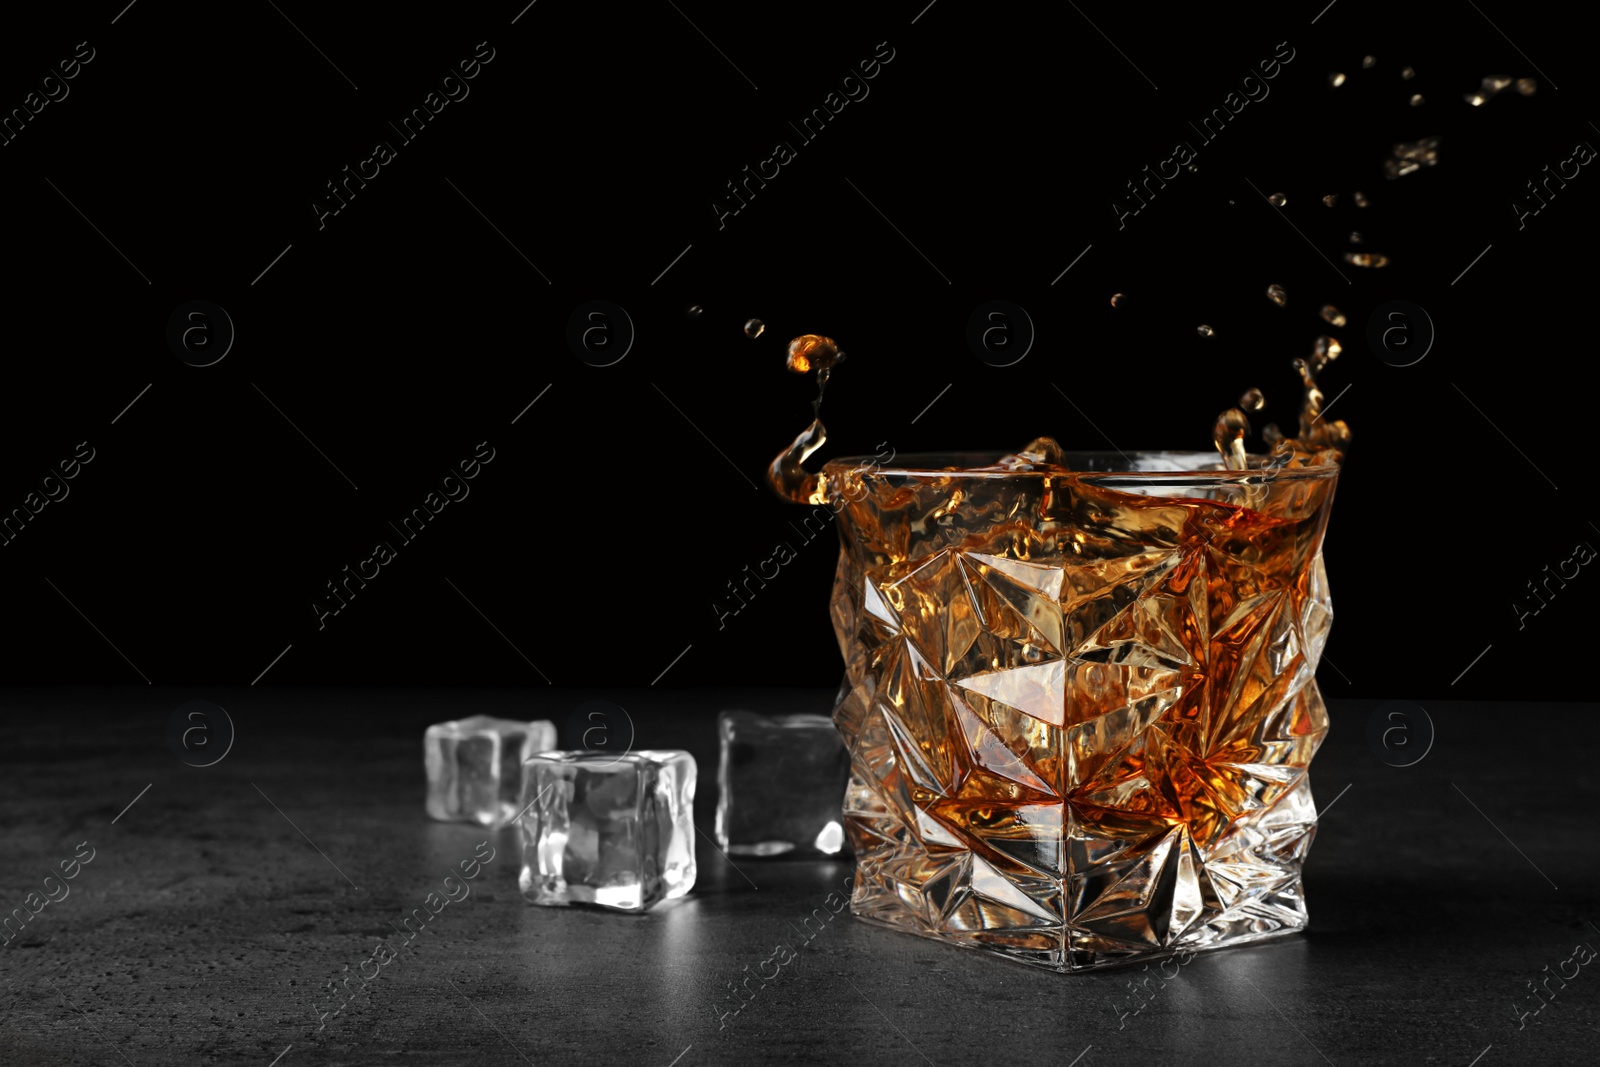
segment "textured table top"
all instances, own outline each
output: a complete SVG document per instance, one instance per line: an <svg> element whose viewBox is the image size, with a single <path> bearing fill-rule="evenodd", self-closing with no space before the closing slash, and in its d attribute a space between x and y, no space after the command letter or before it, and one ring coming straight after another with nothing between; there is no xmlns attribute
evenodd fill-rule
<svg viewBox="0 0 1600 1067"><path fill-rule="evenodd" d="M1600 943L1593 764L1600 732L1593 705L1429 704L1436 737L1425 758L1408 768L1380 763L1366 739L1375 702L1333 702L1333 729L1312 770L1322 821L1306 872L1310 931L1272 943L1199 955L1182 967L1065 976L867 926L844 913L803 925L849 877L848 863L739 860L737 869L701 838L698 882L689 897L642 916L525 906L517 892L515 835L431 822L422 813L421 731L430 722L479 712L563 721L585 700L603 696L628 709L640 747L687 747L701 763L696 823L709 834L715 802L715 712L736 706L771 712L826 711L830 694L805 690L720 691L166 690L7 690L0 909L10 913L63 862L86 856L64 899L46 905L0 953L0 1060L7 1064L218 1063L639 1064L1016 1062L1089 1065L1251 1061L1279 1064L1590 1063L1600 1016L1600 981L1573 946ZM325 1019L327 982L356 975L378 943L486 840L495 851L464 900L448 904L342 1013ZM195 696L226 707L237 733L228 755L210 768L186 767L165 746L169 715ZM764 969L781 943L796 953L737 1015L726 987ZM1545 1000L1534 1001L1528 985L1561 971Z"/></svg>

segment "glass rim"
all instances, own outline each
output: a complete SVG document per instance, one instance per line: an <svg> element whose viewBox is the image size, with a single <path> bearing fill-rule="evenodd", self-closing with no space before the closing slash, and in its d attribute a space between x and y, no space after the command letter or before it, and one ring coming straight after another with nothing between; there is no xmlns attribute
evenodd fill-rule
<svg viewBox="0 0 1600 1067"><path fill-rule="evenodd" d="M1217 451L1144 450L1125 453L1118 450L1077 450L1064 452L1062 465L1072 478L1102 485L1128 484L1155 485L1257 484L1268 481L1336 479L1342 467L1336 463L1313 467L1268 468L1264 464L1269 457L1259 453L1248 454L1253 466L1243 471L1225 468ZM854 469L878 475L926 480L934 478L1002 479L1054 477L1058 471L972 469L994 463L1007 452L964 451L907 453L886 466L871 455L838 457L825 463L823 470Z"/></svg>

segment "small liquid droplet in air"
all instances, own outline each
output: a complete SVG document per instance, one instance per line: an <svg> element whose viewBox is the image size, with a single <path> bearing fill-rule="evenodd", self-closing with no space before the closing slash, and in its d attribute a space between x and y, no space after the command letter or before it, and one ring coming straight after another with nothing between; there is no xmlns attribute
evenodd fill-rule
<svg viewBox="0 0 1600 1067"><path fill-rule="evenodd" d="M1414 142L1393 144L1391 151L1390 158L1384 161L1383 168L1386 176L1392 179L1405 176L1415 172L1425 166L1433 166L1437 164L1441 138L1435 136L1420 139Z"/></svg>
<svg viewBox="0 0 1600 1067"><path fill-rule="evenodd" d="M1239 407L1248 412L1259 412L1265 407L1265 399L1261 390L1257 388L1249 388L1240 398Z"/></svg>
<svg viewBox="0 0 1600 1067"><path fill-rule="evenodd" d="M1127 299L1124 293L1113 293L1110 299L1110 306L1115 309L1123 306Z"/></svg>
<svg viewBox="0 0 1600 1067"><path fill-rule="evenodd" d="M1260 432L1264 442L1274 449L1285 439L1283 433L1276 423L1267 423Z"/></svg>
<svg viewBox="0 0 1600 1067"><path fill-rule="evenodd" d="M747 321L744 326L744 331L747 336L752 339L760 338L765 329L765 324L760 318L752 318Z"/></svg>
<svg viewBox="0 0 1600 1067"><path fill-rule="evenodd" d="M821 382L825 383L828 371L843 358L834 341L826 336L807 334L792 339L788 347L786 366L791 373L804 374L814 368L818 369Z"/></svg>
<svg viewBox="0 0 1600 1067"><path fill-rule="evenodd" d="M1187 165L1186 170L1190 173L1198 173L1199 168L1196 164Z"/></svg>
<svg viewBox="0 0 1600 1067"><path fill-rule="evenodd" d="M1346 77L1343 73L1336 72L1329 74L1329 82L1332 88L1337 88L1345 83Z"/></svg>
<svg viewBox="0 0 1600 1067"><path fill-rule="evenodd" d="M1300 426L1300 438L1305 441L1310 439L1313 427L1321 411L1324 397L1315 380L1313 367L1304 359L1296 358L1291 363L1301 377L1303 385L1302 407L1299 420Z"/></svg>
<svg viewBox="0 0 1600 1067"><path fill-rule="evenodd" d="M1334 206L1337 201L1338 197L1337 193L1325 195L1322 199L1323 204L1330 208Z"/></svg>
<svg viewBox="0 0 1600 1067"><path fill-rule="evenodd" d="M1526 96L1534 95L1537 91L1537 83L1535 79L1530 77L1518 78L1515 84L1517 93Z"/></svg>
<svg viewBox="0 0 1600 1067"><path fill-rule="evenodd" d="M1313 356L1310 362L1310 367L1314 373L1320 373L1328 363L1338 358L1342 351L1342 346L1337 339L1324 335L1320 335L1314 340Z"/></svg>
<svg viewBox="0 0 1600 1067"><path fill-rule="evenodd" d="M1352 231L1349 236L1349 241L1353 244L1360 244L1364 243L1364 236L1358 231Z"/></svg>
<svg viewBox="0 0 1600 1067"><path fill-rule="evenodd" d="M1477 91L1464 94L1464 99L1471 105L1476 107L1480 106L1513 84L1513 79L1505 76L1484 76ZM1520 81L1518 81L1518 92L1522 91ZM1531 79L1523 79L1531 82Z"/></svg>
<svg viewBox="0 0 1600 1067"><path fill-rule="evenodd" d="M1229 408L1218 416L1213 429L1213 441L1229 470L1245 470L1248 466L1248 458L1244 445L1244 438L1250 431L1250 423L1245 414L1237 408Z"/></svg>
<svg viewBox="0 0 1600 1067"><path fill-rule="evenodd" d="M1323 320L1336 327L1343 327L1347 325L1347 317L1334 306L1330 304L1321 307L1319 314Z"/></svg>
<svg viewBox="0 0 1600 1067"><path fill-rule="evenodd" d="M1282 307L1287 304L1287 294L1282 285L1272 284L1267 288L1266 295L1277 306Z"/></svg>
<svg viewBox="0 0 1600 1067"><path fill-rule="evenodd" d="M1420 94L1413 94L1410 99L1410 106L1415 107L1420 106L1425 103L1424 97Z"/></svg>
<svg viewBox="0 0 1600 1067"><path fill-rule="evenodd" d="M1370 69L1376 64L1376 56L1368 55L1363 58L1362 63L1363 69Z"/></svg>
<svg viewBox="0 0 1600 1067"><path fill-rule="evenodd" d="M1215 330L1210 325L1202 324L1196 327L1197 334L1202 337L1209 338L1215 336Z"/></svg>
<svg viewBox="0 0 1600 1067"><path fill-rule="evenodd" d="M1286 203L1286 196L1281 193L1274 193L1267 197L1269 203L1276 207L1283 207Z"/></svg>
<svg viewBox="0 0 1600 1067"><path fill-rule="evenodd" d="M698 318L703 312L703 306L696 304L691 304L685 308L686 317L693 319Z"/></svg>
<svg viewBox="0 0 1600 1067"><path fill-rule="evenodd" d="M1404 80L1411 80L1415 75L1414 67L1406 66L1400 73L1400 77Z"/></svg>
<svg viewBox="0 0 1600 1067"><path fill-rule="evenodd" d="M1366 208L1370 202L1363 192L1358 190L1353 193L1353 201L1356 207L1361 208Z"/></svg>
<svg viewBox="0 0 1600 1067"><path fill-rule="evenodd" d="M1344 254L1344 261L1354 266L1366 268L1380 268L1388 265L1390 259L1386 255L1378 253L1360 253L1348 252Z"/></svg>

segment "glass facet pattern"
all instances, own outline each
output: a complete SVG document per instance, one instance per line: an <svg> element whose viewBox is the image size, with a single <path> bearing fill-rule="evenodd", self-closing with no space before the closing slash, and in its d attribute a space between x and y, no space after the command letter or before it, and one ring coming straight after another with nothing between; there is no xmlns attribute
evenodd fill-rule
<svg viewBox="0 0 1600 1067"><path fill-rule="evenodd" d="M1320 548L1337 469L1051 476L1033 472L854 471L835 461L841 542L831 613L847 674L833 718L852 755L844 815L858 862L852 905L859 918L1067 972L1254 940L1300 929L1308 920L1300 873L1317 822L1306 770L1329 725L1314 675L1332 616Z"/></svg>

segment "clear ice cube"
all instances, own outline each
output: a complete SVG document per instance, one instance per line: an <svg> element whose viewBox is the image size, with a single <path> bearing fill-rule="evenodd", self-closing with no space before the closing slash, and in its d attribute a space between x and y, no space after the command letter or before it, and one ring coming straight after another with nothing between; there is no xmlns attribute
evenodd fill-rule
<svg viewBox="0 0 1600 1067"><path fill-rule="evenodd" d="M724 711L719 717L720 761L716 835L719 846L728 854L764 857L814 858L849 856L841 809L849 775L849 755L830 717L819 715L763 716L743 711Z"/></svg>
<svg viewBox="0 0 1600 1067"><path fill-rule="evenodd" d="M556 748L556 729L550 721L517 721L480 715L430 726L425 733L424 751L428 785L426 804L428 815L440 821L472 821L491 828L508 824L517 814L523 762L536 753Z"/></svg>
<svg viewBox="0 0 1600 1067"><path fill-rule="evenodd" d="M591 904L624 911L641 912L663 900L684 896L696 878L693 801L697 775L696 761L686 751L648 750L617 756L584 752L544 752L524 763L520 826L522 865L518 884L528 902L549 906Z"/></svg>

